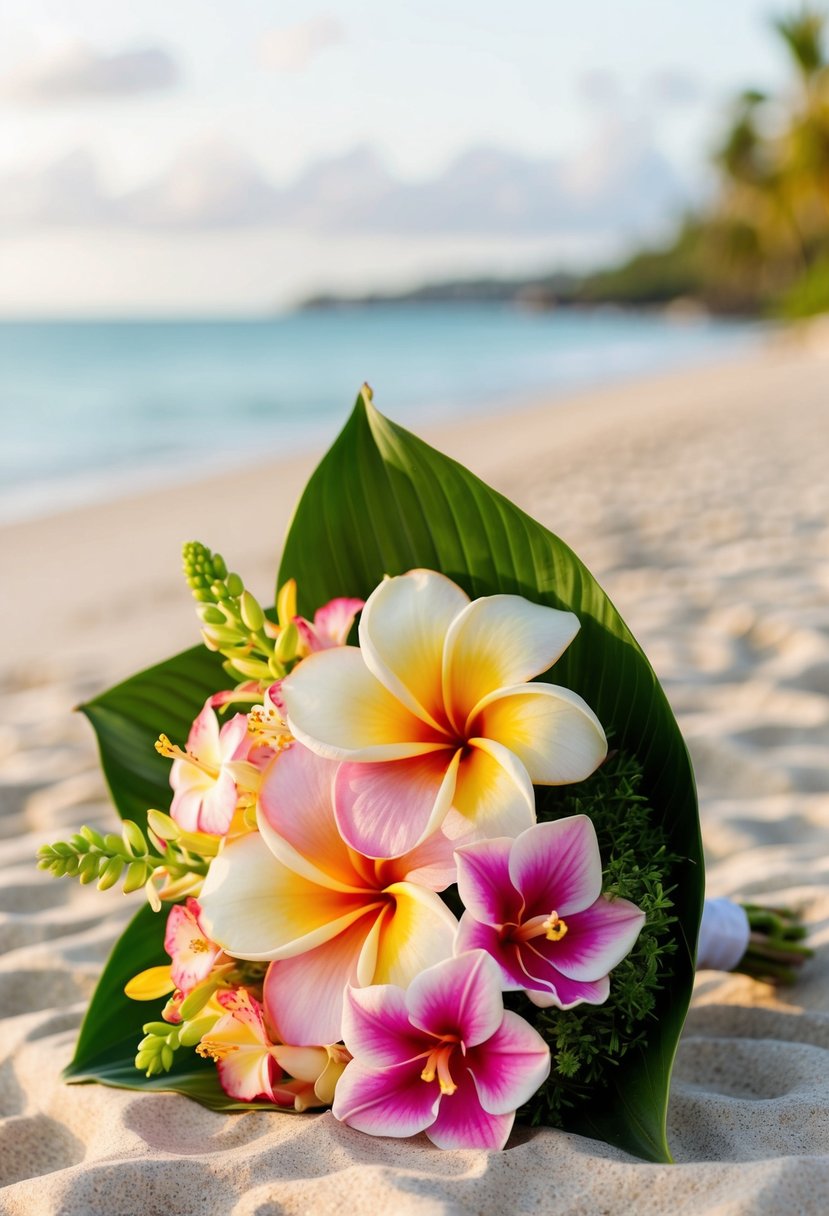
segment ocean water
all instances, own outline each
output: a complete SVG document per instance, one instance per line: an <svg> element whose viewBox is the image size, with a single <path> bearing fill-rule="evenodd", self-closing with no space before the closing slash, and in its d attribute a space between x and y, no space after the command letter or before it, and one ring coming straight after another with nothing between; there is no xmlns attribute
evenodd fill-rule
<svg viewBox="0 0 829 1216"><path fill-rule="evenodd" d="M704 320L680 323L663 317L607 311L536 313L500 306L423 305L310 312L258 320L77 322L0 322L0 521L22 519L149 488L175 480L328 444L345 420L360 386L367 379L381 411L410 426L507 407L542 392L555 396L580 387L712 359L758 340L755 326Z"/></svg>

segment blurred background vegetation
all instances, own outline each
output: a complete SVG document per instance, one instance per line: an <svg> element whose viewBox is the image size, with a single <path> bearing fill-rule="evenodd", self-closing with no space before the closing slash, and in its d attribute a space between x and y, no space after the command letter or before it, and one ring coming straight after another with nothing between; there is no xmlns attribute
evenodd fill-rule
<svg viewBox="0 0 829 1216"><path fill-rule="evenodd" d="M685 219L673 241L666 248L642 251L618 266L594 274L571 286L573 298L586 302L611 301L633 305L664 304L681 299L697 301L713 312L759 314L798 318L829 310L829 37L826 15L807 7L773 22L773 34L782 41L790 62L791 76L787 89L775 94L752 86L735 98L729 125L714 156L719 186L706 209Z"/></svg>
<svg viewBox="0 0 829 1216"><path fill-rule="evenodd" d="M704 309L712 313L797 319L829 311L829 20L824 12L805 6L772 22L770 34L781 42L789 62L790 78L781 91L769 92L760 87L748 87L734 99L725 131L713 155L717 185L706 203L683 218L673 238L663 247L642 249L616 265L584 275L554 273L534 278L462 280L432 284L396 297L411 300L509 299L539 307L610 304L634 307L672 306ZM393 297L385 294L363 297L361 302L386 302ZM331 297L317 297L310 305L330 303Z"/></svg>

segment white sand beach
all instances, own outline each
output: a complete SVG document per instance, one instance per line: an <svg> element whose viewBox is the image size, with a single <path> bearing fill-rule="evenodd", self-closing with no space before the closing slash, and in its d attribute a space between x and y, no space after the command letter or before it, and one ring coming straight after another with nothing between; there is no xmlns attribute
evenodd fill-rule
<svg viewBox="0 0 829 1216"><path fill-rule="evenodd" d="M396 1213L401 1216L530 1214L819 1215L829 1206L829 349L780 342L738 361L595 391L562 404L539 403L518 413L432 429L424 436L460 459L569 542L599 579L644 647L666 688L692 752L698 777L710 892L802 908L818 953L795 988L778 991L744 977L701 973L679 1052L669 1119L675 1166L648 1165L598 1143L548 1130L518 1133L507 1152L440 1152L425 1141L372 1140L323 1115L215 1114L179 1096L64 1085L60 1078L101 966L138 899L55 880L35 869L35 849L86 822L106 829L112 821L91 730L71 709L81 699L197 640L197 622L179 570L180 542L196 537L219 549L263 599L270 602L281 536L314 458L264 467L242 482L237 475L0 529L2 667L0 679L0 1209L3 1216L152 1216Z"/></svg>

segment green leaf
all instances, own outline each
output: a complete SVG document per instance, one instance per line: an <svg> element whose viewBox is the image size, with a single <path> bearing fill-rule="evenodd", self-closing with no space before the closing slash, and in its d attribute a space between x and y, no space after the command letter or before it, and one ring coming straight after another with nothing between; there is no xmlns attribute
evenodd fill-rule
<svg viewBox="0 0 829 1216"><path fill-rule="evenodd" d="M97 737L102 765L115 806L122 818L129 818L145 829L147 809L167 810L171 799L169 779L170 762L155 751L154 744L161 732L168 734L175 743L184 746L192 723L209 695L232 684L222 668L222 657L199 646L143 671L79 707L92 724Z"/></svg>
<svg viewBox="0 0 829 1216"><path fill-rule="evenodd" d="M215 1110L275 1109L272 1103L243 1103L228 1097L221 1088L215 1066L211 1061L202 1059L192 1049L180 1048L170 1073L148 1078L134 1067L134 1059L144 1023L158 1019L163 1002L136 1002L124 995L124 986L139 971L170 962L163 945L166 920L164 912L157 914L146 904L132 920L117 943L101 977L81 1028L74 1056L62 1075L70 1082L96 1082L122 1088L182 1093Z"/></svg>
<svg viewBox="0 0 829 1216"><path fill-rule="evenodd" d="M504 591L578 614L582 630L554 669L554 680L577 691L587 700L618 745L634 753L644 768L644 792L666 826L669 849L685 859L671 877L677 883L678 945L671 982L661 996L646 1048L631 1050L615 1071L611 1089L603 1090L587 1114L571 1115L570 1129L607 1141L649 1161L670 1161L665 1126L671 1067L692 991L694 954L704 891L704 875L694 779L687 751L664 694L647 659L609 599L572 551L561 541L458 464L383 417L362 395L347 425L310 480L297 509L285 545L278 583L297 578L301 612L307 616L333 596L368 596L383 577L421 566L442 571L475 597Z"/></svg>

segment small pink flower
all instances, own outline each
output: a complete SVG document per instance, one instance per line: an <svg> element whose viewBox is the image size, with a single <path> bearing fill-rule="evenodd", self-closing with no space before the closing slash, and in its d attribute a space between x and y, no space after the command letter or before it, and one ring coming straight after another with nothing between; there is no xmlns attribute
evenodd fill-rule
<svg viewBox="0 0 829 1216"><path fill-rule="evenodd" d="M343 1024L345 1044L355 1058L346 1067L337 1087L333 1107L335 1117L357 1129L375 1135L405 1137L424 1132L439 1147L501 1149L510 1134L516 1109L532 1096L550 1073L550 1052L540 1035L520 1016L504 1009L498 968L484 952L474 951L440 963L419 974L406 991L391 984L347 991Z"/></svg>
<svg viewBox="0 0 829 1216"><path fill-rule="evenodd" d="M269 1100L280 1106L301 1111L316 1106L330 1105L340 1076L349 1058L348 1053L338 1045L331 1046L295 1047L274 1042L267 1029L261 1004L244 988L216 993L215 999L225 1012L202 1039L197 1049L199 1054L215 1061L222 1087L229 1096L244 1101Z"/></svg>
<svg viewBox="0 0 829 1216"><path fill-rule="evenodd" d="M364 601L360 599L343 597L334 599L315 612L313 624L300 616L294 618L303 646L303 653L311 653L346 645L347 640L355 618L364 606Z"/></svg>
<svg viewBox="0 0 829 1216"><path fill-rule="evenodd" d="M248 733L246 714L237 714L220 728L217 717L208 700L193 724L188 737L186 751L174 746L162 735L155 747L161 754L173 759L170 776L170 783L175 792L170 811L171 816L185 831L200 831L215 835L224 835L228 832L242 791L255 784L256 767L248 761L252 740Z"/></svg>
<svg viewBox="0 0 829 1216"><path fill-rule="evenodd" d="M174 905L168 915L164 943L165 949L172 959L171 977L180 993L185 996L208 977L222 952L221 947L211 940L200 924L201 909L198 901L190 897L184 905Z"/></svg>
<svg viewBox="0 0 829 1216"><path fill-rule="evenodd" d="M215 998L225 1011L197 1047L198 1055L215 1060L222 1089L231 1097L244 1101L263 1099L278 1102L275 1088L281 1077L281 1070L274 1057L274 1046L267 1033L260 1003L243 987L230 991L219 991ZM289 1104L284 1099L281 1105Z"/></svg>
<svg viewBox="0 0 829 1216"><path fill-rule="evenodd" d="M601 1005L609 994L609 972L630 952L644 923L645 914L627 900L602 896L602 866L595 830L588 816L580 815L532 826L514 839L498 838L464 846L456 851L459 893L466 909L456 939L456 953L477 949L485 950L500 966L504 990L525 990L536 1006L568 1009L583 1002Z"/></svg>

